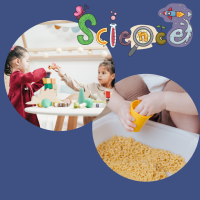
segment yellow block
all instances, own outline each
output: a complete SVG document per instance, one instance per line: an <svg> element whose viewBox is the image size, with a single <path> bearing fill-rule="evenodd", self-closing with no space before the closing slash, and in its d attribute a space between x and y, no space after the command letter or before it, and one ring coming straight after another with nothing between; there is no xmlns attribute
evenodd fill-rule
<svg viewBox="0 0 200 200"><path fill-rule="evenodd" d="M51 83L51 78L43 78L43 84L47 84Z"/></svg>
<svg viewBox="0 0 200 200"><path fill-rule="evenodd" d="M52 102L52 106L54 106L54 103L60 103L60 101L55 101L57 102Z"/></svg>
<svg viewBox="0 0 200 200"><path fill-rule="evenodd" d="M36 105L39 107L43 107L42 104L42 102L41 101L40 103Z"/></svg>

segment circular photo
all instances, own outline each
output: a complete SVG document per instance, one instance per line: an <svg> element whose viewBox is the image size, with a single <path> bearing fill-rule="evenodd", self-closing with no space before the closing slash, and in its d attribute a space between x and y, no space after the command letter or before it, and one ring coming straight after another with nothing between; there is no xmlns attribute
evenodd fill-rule
<svg viewBox="0 0 200 200"><path fill-rule="evenodd" d="M198 111L193 101L186 91L179 85L170 79L160 76L152 74L141 74L128 77L116 83L114 87L113 92L104 111L97 117L93 123L93 139L97 150L101 158L113 171L126 178L137 181L146 182L158 181L166 178L176 173L184 167L189 161L195 151L198 143L200 128Z"/></svg>
<svg viewBox="0 0 200 200"><path fill-rule="evenodd" d="M113 60L107 47L102 46L95 39L90 45L81 45L76 37L80 35L87 41L87 35L83 33L78 24L70 21L57 20L55 21L48 21L37 25L31 28L21 35L14 43L9 52L5 61L4 78L6 91L11 104L15 109L25 120L38 127L49 130L60 131L72 130L81 127L90 122L103 111L106 106L106 100L105 91L112 92L115 81L115 69ZM90 30L94 38L96 38L96 34Z"/></svg>

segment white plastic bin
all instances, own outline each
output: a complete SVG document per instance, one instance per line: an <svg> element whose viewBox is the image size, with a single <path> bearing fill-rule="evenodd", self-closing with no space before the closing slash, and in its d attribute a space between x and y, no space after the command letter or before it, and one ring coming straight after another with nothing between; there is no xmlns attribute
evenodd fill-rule
<svg viewBox="0 0 200 200"><path fill-rule="evenodd" d="M178 154L185 158L185 162L188 162L192 156L197 146L199 138L198 134L193 133L176 128L165 125L151 121L147 122L140 132L128 132L124 129L115 113L111 113L93 122L93 136L94 142L96 147L104 141L106 142L109 139L114 135L118 136L131 137L140 142L150 146L150 147L159 149L168 150L172 153Z"/></svg>

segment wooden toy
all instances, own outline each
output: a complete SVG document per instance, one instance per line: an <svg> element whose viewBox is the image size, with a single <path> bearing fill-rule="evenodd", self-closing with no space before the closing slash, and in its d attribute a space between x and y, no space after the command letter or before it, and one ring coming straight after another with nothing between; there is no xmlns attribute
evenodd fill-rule
<svg viewBox="0 0 200 200"><path fill-rule="evenodd" d="M86 103L86 107L89 108L91 108L93 105L93 100L90 98L86 98L88 99L85 99L84 103Z"/></svg>
<svg viewBox="0 0 200 200"><path fill-rule="evenodd" d="M42 102L42 106L45 108L47 108L51 105L51 101L48 99L43 99Z"/></svg>
<svg viewBox="0 0 200 200"><path fill-rule="evenodd" d="M47 76L44 78L50 78L50 74L52 73L48 72L47 71Z"/></svg>
<svg viewBox="0 0 200 200"><path fill-rule="evenodd" d="M54 107L68 107L70 105L67 103L54 103Z"/></svg>
<svg viewBox="0 0 200 200"><path fill-rule="evenodd" d="M72 94L65 99L74 100L78 101L79 93L76 93ZM85 98L88 98L90 96L91 92L90 91L86 91L85 93L84 91ZM64 99L62 100L60 101L62 101L66 100Z"/></svg>
<svg viewBox="0 0 200 200"><path fill-rule="evenodd" d="M56 64L54 63L51 64L53 65L49 65L48 68L49 69L57 69Z"/></svg>
<svg viewBox="0 0 200 200"><path fill-rule="evenodd" d="M42 102L41 101L40 103L36 105L39 107L43 107L42 104Z"/></svg>
<svg viewBox="0 0 200 200"><path fill-rule="evenodd" d="M93 108L105 108L106 107L106 103L94 103L92 107Z"/></svg>
<svg viewBox="0 0 200 200"><path fill-rule="evenodd" d="M50 83L46 84L44 86L45 89L52 89L52 84Z"/></svg>
<svg viewBox="0 0 200 200"><path fill-rule="evenodd" d="M97 100L98 97L97 94L91 94L89 97L92 99Z"/></svg>
<svg viewBox="0 0 200 200"><path fill-rule="evenodd" d="M51 82L52 84L56 84L56 79L55 78L51 78Z"/></svg>
<svg viewBox="0 0 200 200"><path fill-rule="evenodd" d="M110 100L111 96L111 92L109 91L105 91L106 97L106 101L107 105Z"/></svg>
<svg viewBox="0 0 200 200"><path fill-rule="evenodd" d="M51 78L43 78L43 84L51 84Z"/></svg>
<svg viewBox="0 0 200 200"><path fill-rule="evenodd" d="M84 89L82 87L79 91L79 95L78 100L79 104L80 104L84 103L85 97L84 93Z"/></svg>
<svg viewBox="0 0 200 200"><path fill-rule="evenodd" d="M53 90L51 90L47 89L46 91L42 90L41 89L40 94L38 94L35 96L33 96L31 101L26 103L27 104L31 105L32 104L40 104L38 103L42 102L43 99L48 99L52 102L54 102L58 101L57 97Z"/></svg>
<svg viewBox="0 0 200 200"><path fill-rule="evenodd" d="M52 106L56 107L53 105L56 103L60 103L60 101L55 101L57 102L52 102Z"/></svg>
<svg viewBox="0 0 200 200"><path fill-rule="evenodd" d="M78 102L74 102L74 108L79 108L79 103Z"/></svg>
<svg viewBox="0 0 200 200"><path fill-rule="evenodd" d="M57 84L52 84L52 89L57 89Z"/></svg>
<svg viewBox="0 0 200 200"><path fill-rule="evenodd" d="M88 98L84 100L84 103L80 104L77 102L74 103L74 108L85 108L83 107L91 108L93 105L93 100L90 98Z"/></svg>
<svg viewBox="0 0 200 200"><path fill-rule="evenodd" d="M104 101L94 100L93 103L105 103L106 105L106 101Z"/></svg>

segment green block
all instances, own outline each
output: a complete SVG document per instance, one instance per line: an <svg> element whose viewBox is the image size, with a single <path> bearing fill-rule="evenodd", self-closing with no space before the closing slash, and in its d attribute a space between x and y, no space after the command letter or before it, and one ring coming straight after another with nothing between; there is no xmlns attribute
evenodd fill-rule
<svg viewBox="0 0 200 200"><path fill-rule="evenodd" d="M74 108L79 108L79 103L78 102L74 102Z"/></svg>
<svg viewBox="0 0 200 200"><path fill-rule="evenodd" d="M43 99L42 101L42 105L44 108L48 108L49 107L51 103L49 99Z"/></svg>
<svg viewBox="0 0 200 200"><path fill-rule="evenodd" d="M52 102L51 101L50 106L52 106Z"/></svg>
<svg viewBox="0 0 200 200"><path fill-rule="evenodd" d="M50 83L48 84L46 84L44 85L45 89L52 89L52 84Z"/></svg>
<svg viewBox="0 0 200 200"><path fill-rule="evenodd" d="M90 108L93 106L93 100L90 98L86 98L88 99L85 99L84 103L85 103L88 105L85 107Z"/></svg>
<svg viewBox="0 0 200 200"><path fill-rule="evenodd" d="M80 104L84 103L85 97L84 93L84 89L82 87L79 92L79 95L78 100L79 104Z"/></svg>

